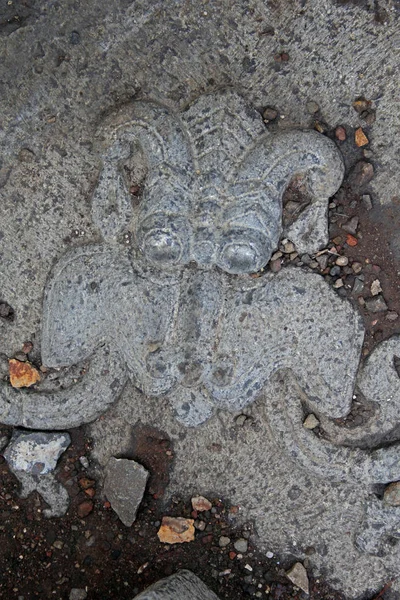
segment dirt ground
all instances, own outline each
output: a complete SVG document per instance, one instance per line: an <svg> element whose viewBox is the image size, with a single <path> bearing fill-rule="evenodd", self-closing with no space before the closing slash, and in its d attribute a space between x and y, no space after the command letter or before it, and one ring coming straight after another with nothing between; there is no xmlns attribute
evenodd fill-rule
<svg viewBox="0 0 400 600"><path fill-rule="evenodd" d="M297 561L293 555L267 558L256 550L249 540L248 551L240 557L232 545L239 538L250 538L253 523L237 528L236 520L238 508L229 504L229 499L210 498L213 510L193 515L189 498L175 498L168 507L162 500L174 459L174 448L163 433L143 426L133 430L131 457L144 465L152 474L135 523L130 529L121 523L102 494L99 485L82 465L81 457L90 458L90 441L82 428L71 431L72 444L60 461L57 475L67 488L71 502L67 515L60 519L46 519L43 515L44 502L33 493L27 500L18 497L19 484L0 456L0 598L24 600L53 598L66 600L73 587L87 590L87 598L95 600L130 599L153 582L182 568L193 570L222 600L237 600L249 598L294 599L308 597L290 583L284 572ZM314 126L336 141L345 156L347 174L343 185L330 204L330 243L325 250L326 262L310 257L286 253L283 245L274 269L284 268L287 263L297 263L322 274L341 296L347 297L356 304L364 318L366 330L364 357L379 342L400 330L400 244L396 224L400 215L400 199L393 199L390 208L376 206L368 191L369 179L374 161L368 145L359 148L355 141L355 131L344 126L345 133L325 124L316 112ZM169 546L158 542L157 533L163 515L181 516L204 521L193 542ZM310 599L345 600L342 595L332 590L319 578L314 578L306 559L310 583ZM285 198L286 212L304 202L301 185L293 183ZM378 296L383 298L387 308L378 312L371 312L369 301ZM389 581L381 592L365 595L365 600L384 599L390 587ZM3 307L0 318L12 319L12 308ZM232 540L225 548L218 547L221 534ZM374 120L370 117L363 130L367 137ZM348 263L340 266L336 264L339 256L348 257ZM88 516L82 517L82 504L87 508ZM3 426L0 434L9 434L10 430ZM354 286L360 275L363 285ZM312 556L313 548L308 548L306 553Z"/></svg>

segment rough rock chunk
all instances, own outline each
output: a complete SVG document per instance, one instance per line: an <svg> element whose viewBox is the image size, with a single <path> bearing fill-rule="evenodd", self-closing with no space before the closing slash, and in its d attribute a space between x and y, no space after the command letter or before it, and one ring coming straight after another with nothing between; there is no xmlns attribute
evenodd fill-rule
<svg viewBox="0 0 400 600"><path fill-rule="evenodd" d="M40 381L40 376L39 371L28 362L24 362L14 359L9 359L9 368L10 382L12 386L16 388L29 387Z"/></svg>
<svg viewBox="0 0 400 600"><path fill-rule="evenodd" d="M119 459L112 457L107 464L104 489L104 492L112 507L124 525L128 527L132 525L136 518L137 511L142 500L149 474L141 465L132 460L126 459Z"/></svg>
<svg viewBox="0 0 400 600"><path fill-rule="evenodd" d="M161 580L134 598L134 600L189 600L218 600L218 598L198 577L188 570L182 570L169 577Z"/></svg>
<svg viewBox="0 0 400 600"><path fill-rule="evenodd" d="M306 569L300 562L296 562L293 566L286 574L287 578L296 586L309 595L309 581Z"/></svg>
<svg viewBox="0 0 400 600"><path fill-rule="evenodd" d="M58 459L70 444L70 437L68 433L46 433L42 432L26 433L15 431L4 455L10 469L22 484L21 497L26 498L32 491L37 491L51 508L43 510L45 517L61 516L65 514L69 505L69 497L67 491L56 479L53 473L56 467Z"/></svg>
<svg viewBox="0 0 400 600"><path fill-rule="evenodd" d="M187 519L180 517L169 517L163 517L161 526L157 534L160 542L170 544L189 542L193 541L195 531L193 519Z"/></svg>

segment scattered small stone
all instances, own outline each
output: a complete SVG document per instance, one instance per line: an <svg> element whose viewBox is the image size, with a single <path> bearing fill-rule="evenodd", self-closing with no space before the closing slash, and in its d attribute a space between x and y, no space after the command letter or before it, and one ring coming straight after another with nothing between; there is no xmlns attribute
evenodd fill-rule
<svg viewBox="0 0 400 600"><path fill-rule="evenodd" d="M388 308L386 303L382 295L378 295L374 297L366 299L365 304L366 307L369 312L373 313L377 313L386 311Z"/></svg>
<svg viewBox="0 0 400 600"><path fill-rule="evenodd" d="M326 254L324 254L317 257L316 256L316 261L317 261L321 270L323 270L327 267L328 259L328 255Z"/></svg>
<svg viewBox="0 0 400 600"><path fill-rule="evenodd" d="M328 130L329 129L327 124L321 121L316 120L314 123L314 129L320 133L322 134L326 134Z"/></svg>
<svg viewBox="0 0 400 600"><path fill-rule="evenodd" d="M306 253L301 256L301 260L305 265L309 265L312 259L311 259L310 255Z"/></svg>
<svg viewBox="0 0 400 600"><path fill-rule="evenodd" d="M236 425L241 426L243 426L245 423L247 419L247 416L244 414L239 414L235 419L235 421Z"/></svg>
<svg viewBox="0 0 400 600"><path fill-rule="evenodd" d="M63 541L59 540L57 540L53 543L53 547L60 550L64 547L64 545Z"/></svg>
<svg viewBox="0 0 400 600"><path fill-rule="evenodd" d="M369 108L368 110L363 111L360 115L360 116L366 123L369 126L373 125L376 119L376 111L373 109Z"/></svg>
<svg viewBox="0 0 400 600"><path fill-rule="evenodd" d="M270 262L270 268L273 273L276 273L280 271L281 269L281 260L279 259L275 260Z"/></svg>
<svg viewBox="0 0 400 600"><path fill-rule="evenodd" d="M84 490L88 489L94 486L96 482L86 477L81 477L83 478L80 478L78 484L79 482L80 487Z"/></svg>
<svg viewBox="0 0 400 600"><path fill-rule="evenodd" d="M347 265L349 261L347 256L339 256L336 260L336 265L337 265L342 267Z"/></svg>
<svg viewBox="0 0 400 600"><path fill-rule="evenodd" d="M274 557L274 553L270 551L267 551L266 556L268 559L272 559Z"/></svg>
<svg viewBox="0 0 400 600"><path fill-rule="evenodd" d="M319 110L319 105L314 101L310 101L308 102L307 103L307 112L310 114L314 114L318 112Z"/></svg>
<svg viewBox="0 0 400 600"><path fill-rule="evenodd" d="M253 570L253 568L248 563L246 564L245 564L244 568L250 572L254 571Z"/></svg>
<svg viewBox="0 0 400 600"><path fill-rule="evenodd" d="M16 388L29 387L40 381L40 375L39 371L28 362L23 362L19 360L15 359L9 359L9 370L10 382L12 386Z"/></svg>
<svg viewBox="0 0 400 600"><path fill-rule="evenodd" d="M342 279L340 278L336 280L333 285L333 288L336 289L342 288L344 284Z"/></svg>
<svg viewBox="0 0 400 600"><path fill-rule="evenodd" d="M86 600L87 596L87 592L82 588L72 588L69 595L69 600Z"/></svg>
<svg viewBox="0 0 400 600"><path fill-rule="evenodd" d="M21 351L19 351L15 353L14 358L15 359L18 361L22 362L26 362L27 361L27 357L25 353Z"/></svg>
<svg viewBox="0 0 400 600"><path fill-rule="evenodd" d="M272 107L266 107L264 111L263 112L263 118L265 122L269 122L275 120L278 116L279 114L277 110Z"/></svg>
<svg viewBox="0 0 400 600"><path fill-rule="evenodd" d="M341 270L340 266L335 265L337 266L332 267L329 272L332 277L336 277L336 276L340 275L341 271Z"/></svg>
<svg viewBox="0 0 400 600"><path fill-rule="evenodd" d="M86 456L81 456L80 458L79 456L79 461L82 466L86 469L88 469L90 465L89 461Z"/></svg>
<svg viewBox="0 0 400 600"><path fill-rule="evenodd" d="M350 173L348 180L349 184L353 187L362 187L366 185L373 179L374 175L374 168L372 164L368 162L364 161L359 161L354 167Z"/></svg>
<svg viewBox="0 0 400 600"><path fill-rule="evenodd" d="M194 527L200 531L204 531L206 527L206 522L198 519L194 521Z"/></svg>
<svg viewBox="0 0 400 600"><path fill-rule="evenodd" d="M222 535L219 539L219 545L222 549L223 548L229 545L231 541L229 537L223 536Z"/></svg>
<svg viewBox="0 0 400 600"><path fill-rule="evenodd" d="M290 253L289 257L291 261L292 261L298 258L298 254L297 252L294 252Z"/></svg>
<svg viewBox="0 0 400 600"><path fill-rule="evenodd" d="M371 106L371 101L366 99L363 97L358 97L353 103L353 108L360 114Z"/></svg>
<svg viewBox="0 0 400 600"><path fill-rule="evenodd" d="M355 142L358 147L362 147L369 144L369 140L360 126L355 132Z"/></svg>
<svg viewBox="0 0 400 600"><path fill-rule="evenodd" d="M373 207L371 196L369 194L366 194L362 195L362 202L366 210L370 211Z"/></svg>
<svg viewBox="0 0 400 600"><path fill-rule="evenodd" d="M313 415L312 413L308 415L303 423L303 426L307 429L311 430L314 429L319 426L320 422L319 421L314 414Z"/></svg>
<svg viewBox="0 0 400 600"><path fill-rule="evenodd" d="M386 316L385 318L390 321L395 321L397 319L399 315L394 311L389 311ZM1 444L0 442L0 446L1 448Z"/></svg>
<svg viewBox="0 0 400 600"><path fill-rule="evenodd" d="M377 279L372 282L370 289L372 296L376 296L382 292L380 281Z"/></svg>
<svg viewBox="0 0 400 600"><path fill-rule="evenodd" d="M192 506L194 510L198 512L202 512L207 511L212 509L212 503L206 498L202 496L196 496L191 499Z"/></svg>
<svg viewBox="0 0 400 600"><path fill-rule="evenodd" d="M342 229L347 232L354 235L356 234L359 221L358 217L354 216L342 226Z"/></svg>
<svg viewBox="0 0 400 600"><path fill-rule="evenodd" d="M33 349L33 343L30 341L25 341L22 348L22 352L26 355L30 353Z"/></svg>
<svg viewBox="0 0 400 600"><path fill-rule="evenodd" d="M143 497L149 474L144 467L133 460L127 459L118 459L112 456L107 465L105 478L104 491L105 495L110 502L113 509L125 526L130 527L136 519L136 514Z"/></svg>
<svg viewBox="0 0 400 600"><path fill-rule="evenodd" d="M283 251L285 254L289 254L294 252L295 251L295 247L293 243L288 241L283 245Z"/></svg>
<svg viewBox="0 0 400 600"><path fill-rule="evenodd" d="M243 538L241 538L236 541L235 540L234 546L235 550L239 553L246 553L248 548L248 541Z"/></svg>
<svg viewBox="0 0 400 600"><path fill-rule="evenodd" d="M338 140L343 142L344 141L346 140L347 136L345 128L342 126L338 126L335 131L335 135Z"/></svg>
<svg viewBox="0 0 400 600"><path fill-rule="evenodd" d="M301 563L297 562L293 566L286 574L287 578L296 586L306 593L308 596L309 592L309 581L306 569Z"/></svg>
<svg viewBox="0 0 400 600"><path fill-rule="evenodd" d="M400 481L397 481L390 484L386 487L383 498L385 504L392 506L400 506Z"/></svg>
<svg viewBox="0 0 400 600"><path fill-rule="evenodd" d="M157 534L160 542L168 544L184 543L193 541L195 531L193 519L187 519L180 517L170 517L167 516L163 517L161 526Z"/></svg>
<svg viewBox="0 0 400 600"><path fill-rule="evenodd" d="M88 516L93 510L94 506L93 502L89 500L86 500L79 504L77 508L77 513L79 517L80 518L84 518Z"/></svg>
<svg viewBox="0 0 400 600"><path fill-rule="evenodd" d="M351 234L349 232L346 237L346 244L351 247L353 247L357 246L358 243L358 239Z"/></svg>
<svg viewBox="0 0 400 600"><path fill-rule="evenodd" d="M361 273L362 269L363 268L361 263L359 262L353 262L352 265L352 270L357 274Z"/></svg>
<svg viewBox="0 0 400 600"><path fill-rule="evenodd" d="M358 296L358 295L362 294L362 293L364 289L364 283L361 279L357 278L355 278L353 285L352 292L353 294Z"/></svg>
<svg viewBox="0 0 400 600"><path fill-rule="evenodd" d="M271 259L271 261L272 261L276 260L282 257L283 255L284 254L280 251L275 252L272 256Z"/></svg>

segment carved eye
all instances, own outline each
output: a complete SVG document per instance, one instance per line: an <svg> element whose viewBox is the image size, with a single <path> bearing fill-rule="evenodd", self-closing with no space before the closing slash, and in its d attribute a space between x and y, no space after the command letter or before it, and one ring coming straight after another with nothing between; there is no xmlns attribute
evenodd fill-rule
<svg viewBox="0 0 400 600"><path fill-rule="evenodd" d="M139 247L148 260L157 266L173 266L187 262L189 251L190 227L186 220L179 217L172 217L168 215L159 214L147 217L139 226L137 232Z"/></svg>
<svg viewBox="0 0 400 600"><path fill-rule="evenodd" d="M162 263L166 265L174 265L180 262L183 251L182 245L178 237L170 232L163 230L155 230L148 233L143 241L142 250L143 252L151 262L158 263Z"/></svg>
<svg viewBox="0 0 400 600"><path fill-rule="evenodd" d="M223 236L221 241L219 258L217 264L225 271L232 274L240 274L257 272L267 263L271 255L271 247L266 237L260 232L250 229L233 229Z"/></svg>

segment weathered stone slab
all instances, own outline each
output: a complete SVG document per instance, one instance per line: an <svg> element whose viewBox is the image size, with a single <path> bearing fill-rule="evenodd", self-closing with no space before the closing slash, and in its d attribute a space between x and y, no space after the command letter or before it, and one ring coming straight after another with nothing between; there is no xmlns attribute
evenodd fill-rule
<svg viewBox="0 0 400 600"><path fill-rule="evenodd" d="M104 493L116 513L124 525L130 527L135 520L137 511L142 500L149 474L141 465L130 459L119 459L111 457L108 463L105 474Z"/></svg>
<svg viewBox="0 0 400 600"><path fill-rule="evenodd" d="M136 596L134 600L189 600L218 600L218 598L198 577L188 570L181 570L175 574L158 582L140 594Z"/></svg>

